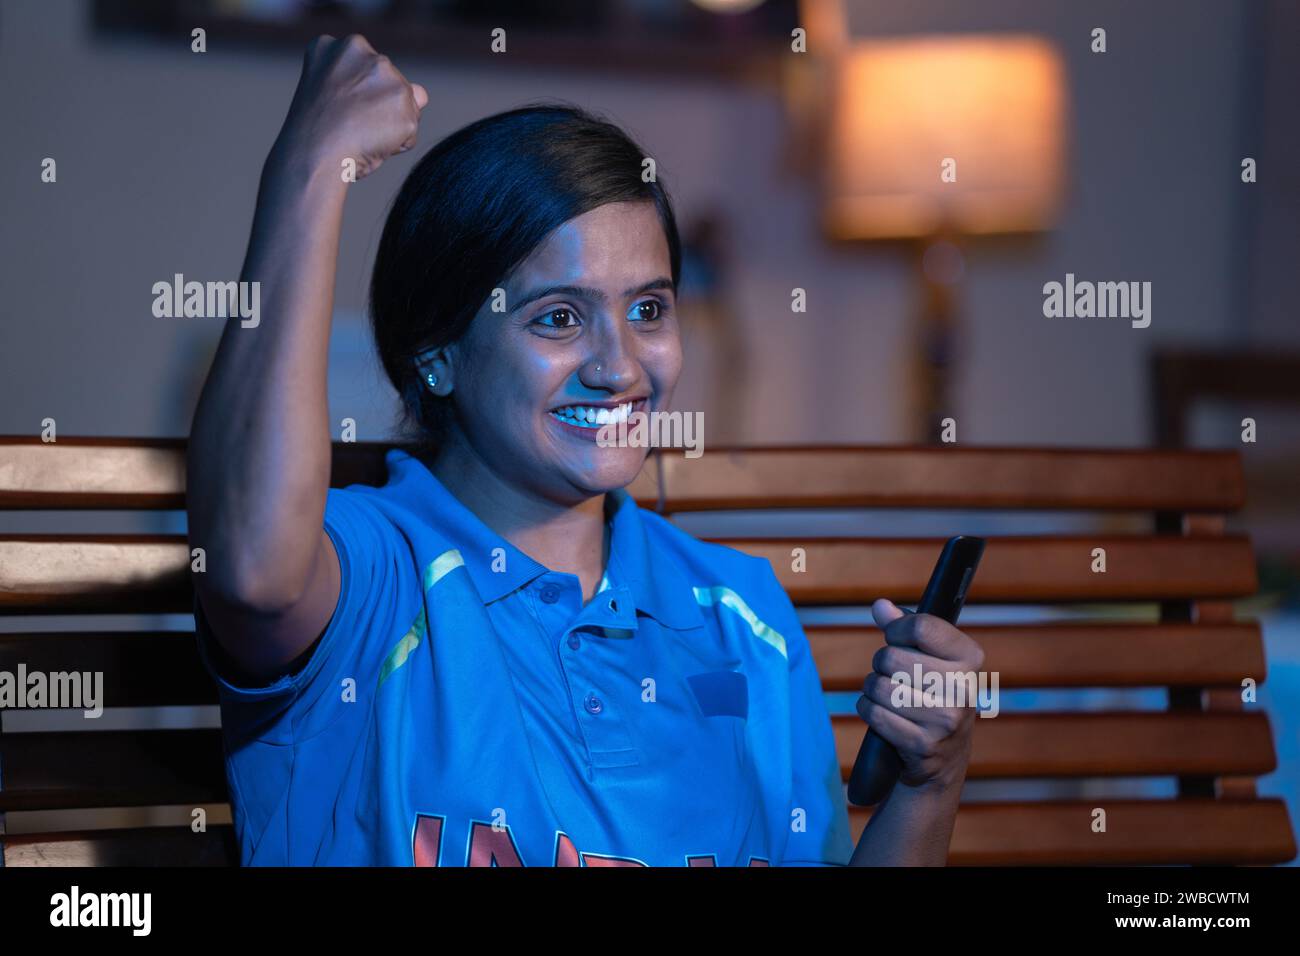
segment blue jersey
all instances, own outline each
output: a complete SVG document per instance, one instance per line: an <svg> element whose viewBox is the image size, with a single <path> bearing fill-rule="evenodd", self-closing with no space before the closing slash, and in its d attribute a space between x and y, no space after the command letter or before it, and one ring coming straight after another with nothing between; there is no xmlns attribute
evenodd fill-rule
<svg viewBox="0 0 1300 956"><path fill-rule="evenodd" d="M636 504L624 489L608 495L609 556L602 590L584 604L577 576L546 569L486 526L414 457L396 449L387 453L388 481L382 488L356 485L328 492L324 523L340 557L341 591L332 619L304 667L263 687L239 686L195 605L200 652L218 683L233 817L245 865L722 865L845 865L852 851L845 798L827 708L806 637L768 561L698 540Z"/></svg>

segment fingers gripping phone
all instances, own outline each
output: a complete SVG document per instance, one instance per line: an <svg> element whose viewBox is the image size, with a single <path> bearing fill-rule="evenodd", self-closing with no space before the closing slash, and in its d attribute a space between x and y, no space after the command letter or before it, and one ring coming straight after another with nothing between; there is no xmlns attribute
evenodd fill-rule
<svg viewBox="0 0 1300 956"><path fill-rule="evenodd" d="M969 536L954 536L946 542L915 613L931 614L953 624L957 621L969 587L985 547L985 539ZM848 800L855 805L864 806L877 804L886 796L896 782L902 769L902 761L895 747L878 734L873 728L869 728L854 764L847 791Z"/></svg>

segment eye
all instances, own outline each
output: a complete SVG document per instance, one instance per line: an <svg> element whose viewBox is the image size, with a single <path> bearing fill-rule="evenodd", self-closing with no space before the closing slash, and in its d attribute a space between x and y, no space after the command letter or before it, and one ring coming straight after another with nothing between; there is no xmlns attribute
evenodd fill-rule
<svg viewBox="0 0 1300 956"><path fill-rule="evenodd" d="M634 306L631 315L634 321L653 321L659 319L662 313L662 305L658 300L652 299L641 302Z"/></svg>
<svg viewBox="0 0 1300 956"><path fill-rule="evenodd" d="M575 327L578 323L576 314L565 306L550 310L537 317L533 322L550 328L561 329L567 329Z"/></svg>

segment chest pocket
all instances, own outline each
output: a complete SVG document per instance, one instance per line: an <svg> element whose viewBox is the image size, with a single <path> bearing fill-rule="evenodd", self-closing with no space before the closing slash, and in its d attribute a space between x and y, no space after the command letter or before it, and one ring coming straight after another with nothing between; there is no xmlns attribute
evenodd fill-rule
<svg viewBox="0 0 1300 956"><path fill-rule="evenodd" d="M735 716L743 719L747 718L748 693L746 676L742 673L733 671L709 671L687 677L701 711L706 716Z"/></svg>

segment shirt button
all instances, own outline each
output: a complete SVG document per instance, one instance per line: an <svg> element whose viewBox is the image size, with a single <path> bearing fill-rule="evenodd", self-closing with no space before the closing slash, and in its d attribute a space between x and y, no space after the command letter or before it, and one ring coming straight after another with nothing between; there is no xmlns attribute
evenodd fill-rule
<svg viewBox="0 0 1300 956"><path fill-rule="evenodd" d="M587 711L593 715L598 714L603 710L603 705L599 698L594 695L594 693L589 693L584 701L584 705Z"/></svg>
<svg viewBox="0 0 1300 956"><path fill-rule="evenodd" d="M542 601L549 604L553 604L557 602L559 598L559 590L555 585L548 584L541 589L540 596Z"/></svg>
<svg viewBox="0 0 1300 956"><path fill-rule="evenodd" d="M576 650L580 648L580 639L576 633L569 635L567 643L570 648Z"/></svg>

